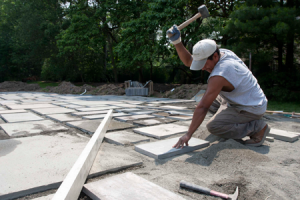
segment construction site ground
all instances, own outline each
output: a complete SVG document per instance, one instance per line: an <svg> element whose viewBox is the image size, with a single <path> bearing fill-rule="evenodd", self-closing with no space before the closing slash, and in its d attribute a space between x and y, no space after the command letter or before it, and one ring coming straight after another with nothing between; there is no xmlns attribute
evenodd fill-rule
<svg viewBox="0 0 300 200"><path fill-rule="evenodd" d="M95 114L80 115L80 112L94 112L105 113L110 108L114 108L114 112L124 116L134 116L128 112L120 114L116 110L137 108L143 111L158 111L149 115L151 119L159 119L156 114L174 111L190 114L195 109L196 102L188 101L200 90L205 90L206 85L182 85L177 87L167 86L152 97L133 97L125 96L121 87L107 84L89 89L87 85L79 87L67 82L53 88L42 89L37 85L29 86L20 82L0 83L0 113L1 117L0 126L0 199L51 199L92 135L88 134L96 127L88 123L100 124L103 117L91 120L84 118ZM87 183L93 182L127 172L131 172L185 199L218 199L209 196L180 188L178 183L182 180L230 194L239 186L239 199L266 200L299 199L300 181L300 157L299 153L300 141L288 142L274 139L274 142L265 141L262 147L252 147L246 146L232 139L226 140L210 134L205 125L213 115L208 114L203 123L192 136L210 142L209 146L191 152L162 159L155 159L135 151L135 146L182 136L182 133L161 139L144 135L136 145L126 141L122 146L106 139L102 144L89 175ZM300 119L294 119L281 115L265 114L263 118L271 128L300 133ZM123 131L134 136L142 136L132 130L146 126L137 125L133 119L122 123L115 116L106 134ZM188 129L191 119L183 121L177 120L168 124L183 126ZM79 200L92 199L82 191ZM168 111L164 106L170 106ZM87 89L87 93L80 95Z"/></svg>

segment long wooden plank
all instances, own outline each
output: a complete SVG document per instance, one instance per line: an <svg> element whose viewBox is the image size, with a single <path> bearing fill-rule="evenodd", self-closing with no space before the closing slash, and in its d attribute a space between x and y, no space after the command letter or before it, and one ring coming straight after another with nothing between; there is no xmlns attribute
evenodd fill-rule
<svg viewBox="0 0 300 200"><path fill-rule="evenodd" d="M73 166L60 186L52 200L73 200L78 198L91 168L93 164L102 142L108 127L112 118L112 114L113 110L109 110L109 111L104 119L101 123L92 137Z"/></svg>

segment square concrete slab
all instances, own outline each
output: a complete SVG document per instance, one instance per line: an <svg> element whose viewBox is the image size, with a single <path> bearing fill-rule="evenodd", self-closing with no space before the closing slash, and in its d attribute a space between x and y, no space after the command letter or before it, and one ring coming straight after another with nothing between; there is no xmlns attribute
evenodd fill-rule
<svg viewBox="0 0 300 200"><path fill-rule="evenodd" d="M163 118L168 116L171 115L165 112L159 112L157 113L153 113L152 115L156 117Z"/></svg>
<svg viewBox="0 0 300 200"><path fill-rule="evenodd" d="M177 120L162 118L159 118L155 119L150 119L135 121L133 121L133 124L145 126L151 126L160 124L171 123L176 121Z"/></svg>
<svg viewBox="0 0 300 200"><path fill-rule="evenodd" d="M121 108L117 109L114 109L118 112L121 112L128 113L132 112L141 111L141 109L135 108L127 108L129 109L125 108L126 109L123 108L119 109Z"/></svg>
<svg viewBox="0 0 300 200"><path fill-rule="evenodd" d="M101 111L94 111L80 112L75 112L71 113L71 115L78 116L83 116L94 115L103 114L107 114L109 110L101 110L103 111L99 110ZM115 111L114 109L113 112Z"/></svg>
<svg viewBox="0 0 300 200"><path fill-rule="evenodd" d="M162 111L154 110L145 110L147 111L143 110L145 111L130 112L130 114L135 115L146 115L154 113L160 112Z"/></svg>
<svg viewBox="0 0 300 200"><path fill-rule="evenodd" d="M165 117L170 119L183 121L192 120L193 116L178 115L174 115L173 117L172 115L170 116Z"/></svg>
<svg viewBox="0 0 300 200"><path fill-rule="evenodd" d="M42 115L56 114L69 113L74 112L74 110L73 109L61 108L63 107L59 107L57 108L43 108L35 109L31 109L32 111Z"/></svg>
<svg viewBox="0 0 300 200"><path fill-rule="evenodd" d="M116 120L125 122L135 120L142 119L146 119L155 118L155 116L149 115L131 115L133 116L118 117L115 118Z"/></svg>
<svg viewBox="0 0 300 200"><path fill-rule="evenodd" d="M23 110L2 110L1 112L0 110L0 114L5 114L18 113L26 113L29 111Z"/></svg>
<svg viewBox="0 0 300 200"><path fill-rule="evenodd" d="M0 165L0 173L1 183L6 182L0 186L0 199L12 199L24 196L30 194L40 192L51 189L57 189L66 176L88 142L90 138L79 135L74 136L63 133L59 133L51 136L40 136L3 140L0 141L0 163L7 163L4 165ZM124 152L124 147L120 148L114 145L104 143L98 153L91 170L88 178L97 176L112 172L118 171L130 167L140 165L142 164L141 160L136 158L138 157L137 153L130 149Z"/></svg>
<svg viewBox="0 0 300 200"><path fill-rule="evenodd" d="M37 135L43 133L52 133L56 131L65 131L69 129L61 125L50 120L43 120L41 121L28 122L18 123L10 123L2 124L0 125L1 127L5 132L7 134L11 137L20 137Z"/></svg>
<svg viewBox="0 0 300 200"><path fill-rule="evenodd" d="M81 108L77 108L74 110L82 112L89 111L94 111L107 110L119 108L121 107L113 106L104 106L100 107L93 107Z"/></svg>
<svg viewBox="0 0 300 200"><path fill-rule="evenodd" d="M121 102L117 104L107 104L113 106L115 105L119 107L120 109L120 107L123 108L136 108L137 105L127 104L125 104Z"/></svg>
<svg viewBox="0 0 300 200"><path fill-rule="evenodd" d="M69 114L54 114L52 115L46 115L46 117L59 122L63 122L74 121L82 120L82 118L81 117L73 116Z"/></svg>
<svg viewBox="0 0 300 200"><path fill-rule="evenodd" d="M133 129L134 132L151 137L158 138L156 139L161 139L178 134L186 133L188 131L188 127L175 124L161 124L163 125L150 126L152 127L139 128Z"/></svg>
<svg viewBox="0 0 300 200"><path fill-rule="evenodd" d="M84 119L88 119L92 120L97 119L102 119L107 115L105 114L101 114L99 115L93 115L85 116L81 117ZM121 116L127 116L131 114L121 113L113 113L112 116L113 118Z"/></svg>
<svg viewBox="0 0 300 200"><path fill-rule="evenodd" d="M142 136L138 134L132 133L134 132L124 131L117 131L119 132L114 132L106 133L104 138L106 142L124 146L125 145L134 144L142 142L149 142L150 140L149 138Z"/></svg>
<svg viewBox="0 0 300 200"><path fill-rule="evenodd" d="M43 120L45 119L35 114L27 112L28 113L17 113L5 114L1 114L1 116L3 119L5 121L9 123L18 122L35 121Z"/></svg>
<svg viewBox="0 0 300 200"><path fill-rule="evenodd" d="M126 173L117 175L103 179L98 181L85 184L83 188L83 192L93 199L96 200L143 200L141 199L148 200L183 200L182 197L163 188L141 177L136 175L131 172Z"/></svg>
<svg viewBox="0 0 300 200"><path fill-rule="evenodd" d="M100 124L102 120L83 120L85 121L81 121L67 122L66 125L76 128L80 130L89 134L94 134L94 133ZM111 120L111 122L109 126L107 131L113 131L136 127L136 126L131 124L117 121L113 120Z"/></svg>
<svg viewBox="0 0 300 200"><path fill-rule="evenodd" d="M189 141L189 146L184 146L181 150L181 148L176 149L171 147L176 144L178 141L180 137L175 137L177 138L173 138L165 140L149 143L138 145L135 146L135 150L138 152L153 158L158 159L162 159L177 155L183 154L189 152L202 148L209 146L209 142L207 141L192 137Z"/></svg>
<svg viewBox="0 0 300 200"><path fill-rule="evenodd" d="M188 110L187 107L172 106L167 105L165 106L159 106L158 109L169 110Z"/></svg>
<svg viewBox="0 0 300 200"><path fill-rule="evenodd" d="M276 139L285 141L289 142L293 142L299 139L299 135L297 133L285 131L284 130L274 129L272 127L268 136L274 137Z"/></svg>
<svg viewBox="0 0 300 200"><path fill-rule="evenodd" d="M61 108L57 106L52 104L23 104L21 105L7 105L8 108L13 109L29 109L44 108Z"/></svg>

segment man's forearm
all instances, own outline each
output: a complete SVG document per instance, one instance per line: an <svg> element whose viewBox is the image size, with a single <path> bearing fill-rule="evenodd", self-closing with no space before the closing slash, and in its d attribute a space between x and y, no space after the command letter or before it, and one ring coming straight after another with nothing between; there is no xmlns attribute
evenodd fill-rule
<svg viewBox="0 0 300 200"><path fill-rule="evenodd" d="M203 107L197 107L194 112L192 120L192 124L191 122L188 132L188 133L191 137L193 134L201 124L203 121L208 111L209 110Z"/></svg>
<svg viewBox="0 0 300 200"><path fill-rule="evenodd" d="M188 50L183 46L182 42L181 42L177 44L176 43L175 47L178 54L178 55L183 63L188 67L190 67L193 59L192 60L192 56Z"/></svg>

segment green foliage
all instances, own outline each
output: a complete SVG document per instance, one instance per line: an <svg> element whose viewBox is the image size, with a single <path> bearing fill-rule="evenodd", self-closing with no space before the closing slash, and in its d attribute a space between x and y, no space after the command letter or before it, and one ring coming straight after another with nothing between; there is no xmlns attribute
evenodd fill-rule
<svg viewBox="0 0 300 200"><path fill-rule="evenodd" d="M267 110L276 111L293 112L300 113L300 106L299 102L281 102L269 100L268 103Z"/></svg>

